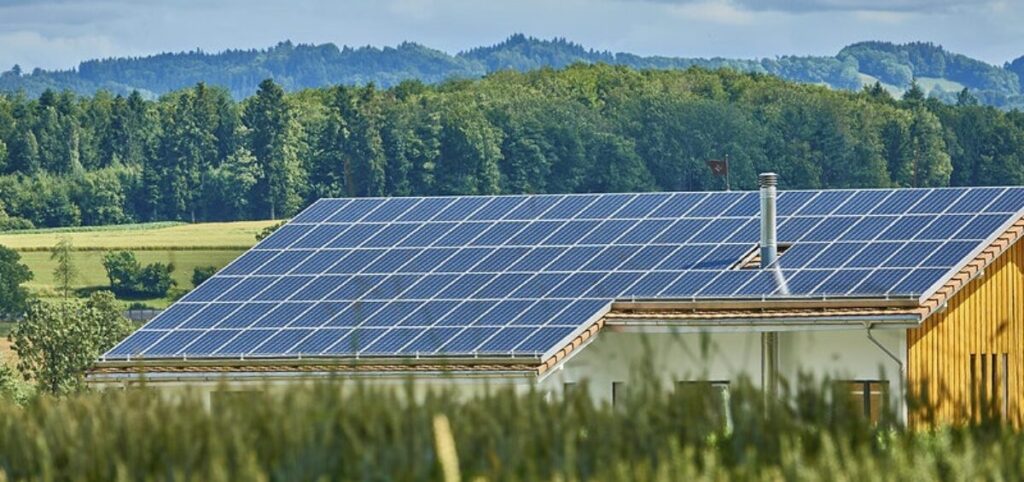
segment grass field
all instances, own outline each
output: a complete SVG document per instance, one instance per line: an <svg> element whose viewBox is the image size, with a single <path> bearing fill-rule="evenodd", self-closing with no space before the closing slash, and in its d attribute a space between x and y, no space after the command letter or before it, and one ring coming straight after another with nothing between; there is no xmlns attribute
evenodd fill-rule
<svg viewBox="0 0 1024 482"><path fill-rule="evenodd" d="M0 234L0 244L19 251L25 264L33 271L35 278L25 285L38 296L48 298L56 296L52 273L56 264L50 259L49 249L62 237L69 237L77 252L74 259L79 274L74 287L83 294L106 287L108 283L102 259L106 251L120 249L134 251L141 265L154 262L173 263L175 267L173 277L177 283L176 289L166 298L124 300L131 302L138 302L154 308L164 308L183 292L192 289L191 277L194 269L199 266L223 267L255 243L256 234L277 221L244 221L227 223L182 224L168 223L84 228L80 230L41 230Z"/></svg>
<svg viewBox="0 0 1024 482"><path fill-rule="evenodd" d="M75 231L49 230L4 233L0 235L0 244L19 251L47 251L63 237L69 237L76 250L95 250L126 249L138 251L147 250L243 250L255 244L255 235L267 226L273 225L277 221L242 221L225 223L179 224L157 223L150 225L109 226L102 229L90 228Z"/></svg>

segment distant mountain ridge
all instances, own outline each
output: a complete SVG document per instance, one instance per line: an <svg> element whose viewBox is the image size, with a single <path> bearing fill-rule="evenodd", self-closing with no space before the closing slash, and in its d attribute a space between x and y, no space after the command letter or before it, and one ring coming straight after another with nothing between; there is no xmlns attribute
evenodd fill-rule
<svg viewBox="0 0 1024 482"><path fill-rule="evenodd" d="M455 78L475 78L503 69L528 70L545 67L560 68L577 62L618 64L640 69L726 68L775 75L788 80L826 85L839 89L857 89L879 82L894 94L904 91L915 81L930 95L952 102L964 87L983 103L1004 108L1024 107L1024 56L999 67L923 42L900 44L873 41L851 44L833 56L785 56L755 60L648 56L592 50L562 38L544 40L517 34L496 45L476 48L453 55L409 41L394 47L338 47L330 43L318 45L296 44L286 41L266 49L231 50L215 53L196 51L127 58L113 58L84 61L75 69L62 71L35 70L26 74L15 68L0 74L0 91L21 91L34 96L47 89L70 90L87 95L102 89L121 94L137 90L150 98L201 82L226 87L236 99L252 95L261 79L272 78L290 91L333 84L360 84L371 82L386 87L411 79L433 83Z"/></svg>

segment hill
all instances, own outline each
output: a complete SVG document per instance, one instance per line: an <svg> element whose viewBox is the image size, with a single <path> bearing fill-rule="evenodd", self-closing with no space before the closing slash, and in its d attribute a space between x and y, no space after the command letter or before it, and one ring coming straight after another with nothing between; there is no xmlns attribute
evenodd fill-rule
<svg viewBox="0 0 1024 482"><path fill-rule="evenodd" d="M395 47L338 47L334 44L310 45L283 42L266 49L232 50L215 53L196 51L127 58L113 58L83 61L76 69L61 71L36 70L26 74L16 67L0 75L0 91L23 91L35 97L47 89L72 91L87 95L103 89L124 95L136 89L149 99L201 82L226 88L236 100L254 94L260 81L270 77L290 91L336 84L376 84L387 88L412 79L430 83L456 78L476 78L505 69L524 71L545 67L559 68L575 63L607 63L641 69L683 69L695 66L711 69L725 68L775 75L788 80L827 85L834 88L856 90L877 80L896 91L906 90L914 79L935 79L926 93L952 103L960 89L967 88L983 103L1005 108L1023 106L1024 56L1000 68L929 43L896 44L885 42L862 42L845 47L834 56L785 56L755 60L715 58L692 58L647 56L594 50L563 39L542 40L517 34L496 45L476 48L453 55L408 41Z"/></svg>

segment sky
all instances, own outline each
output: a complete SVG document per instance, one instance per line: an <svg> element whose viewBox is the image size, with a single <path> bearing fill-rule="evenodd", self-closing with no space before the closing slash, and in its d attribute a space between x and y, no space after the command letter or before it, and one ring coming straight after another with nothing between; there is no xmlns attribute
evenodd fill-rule
<svg viewBox="0 0 1024 482"><path fill-rule="evenodd" d="M1024 0L332 0L37 0L0 0L0 71L19 63L23 70L72 68L82 60L202 49L210 53L230 48L265 48L287 39L297 43L331 43L353 46L385 46L411 41L452 53L499 42L514 32L542 38L563 37L592 49L665 56L755 58L788 55L833 55L845 45L862 40L928 41L999 66L1024 54Z"/></svg>

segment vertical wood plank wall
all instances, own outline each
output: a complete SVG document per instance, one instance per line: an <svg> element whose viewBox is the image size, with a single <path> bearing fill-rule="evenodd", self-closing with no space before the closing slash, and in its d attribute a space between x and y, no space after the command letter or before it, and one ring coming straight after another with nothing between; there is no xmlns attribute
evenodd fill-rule
<svg viewBox="0 0 1024 482"><path fill-rule="evenodd" d="M946 309L934 314L920 326L907 331L908 354L907 378L911 394L926 395L929 407L911 408L910 425L920 425L928 422L927 411L932 409L935 423L964 423L972 418L971 355L1008 354L1008 418L1017 427L1024 426L1024 321L1024 242L1018 242L988 266L984 272L948 301ZM975 366L975 375L980 378L979 359Z"/></svg>

